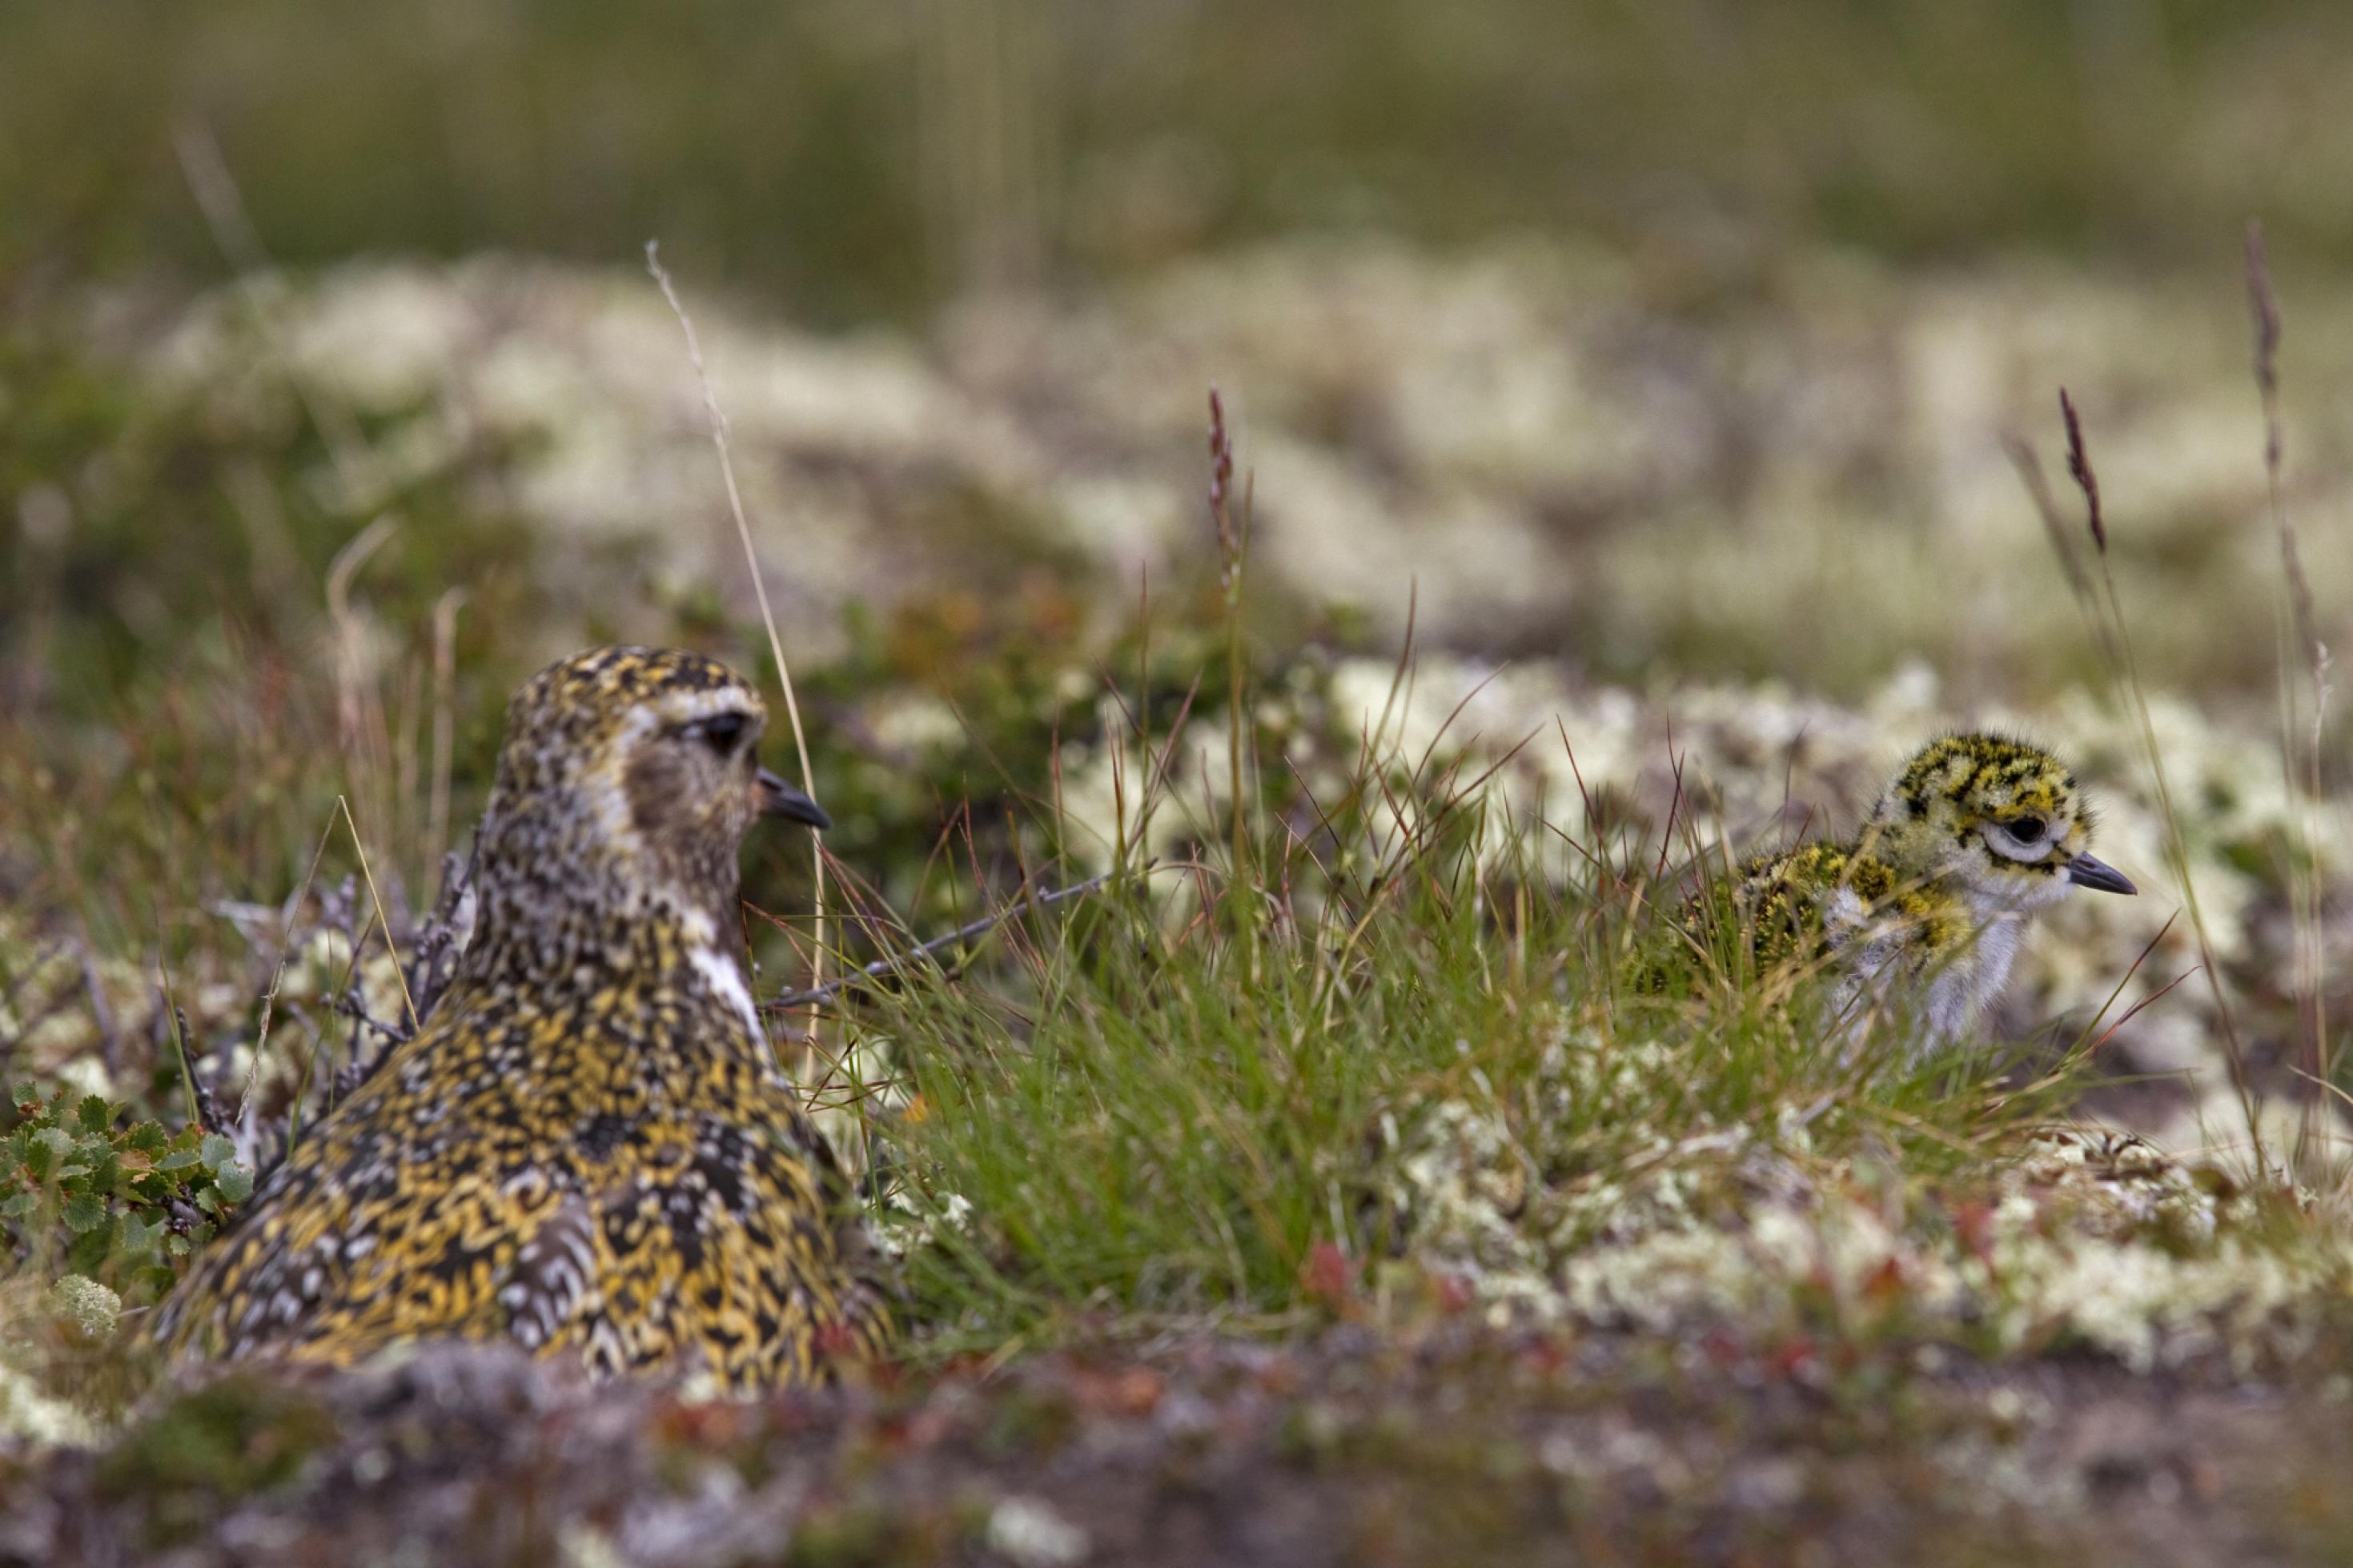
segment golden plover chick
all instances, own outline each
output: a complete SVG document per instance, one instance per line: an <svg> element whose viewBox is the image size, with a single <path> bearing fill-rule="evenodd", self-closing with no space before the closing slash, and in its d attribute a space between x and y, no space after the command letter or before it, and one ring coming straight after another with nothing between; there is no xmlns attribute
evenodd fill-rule
<svg viewBox="0 0 2353 1568"><path fill-rule="evenodd" d="M475 846L478 921L453 982L423 1027L294 1148L159 1312L154 1337L175 1358L266 1356L343 1365L392 1345L435 1337L512 1342L545 1355L576 1354L595 1371L698 1366L734 1393L822 1379L836 1361L875 1354L890 1337L889 1314L839 1166L774 1061L738 958L738 847L759 816L828 826L816 804L757 764L765 710L754 691L728 668L691 653L612 647L569 658L533 677L512 700L493 790Z"/></svg>
<svg viewBox="0 0 2353 1568"><path fill-rule="evenodd" d="M2028 921L2074 887L2128 895L2137 889L2124 875L2086 853L2094 819L2074 776L2052 755L2035 747L1989 734L1966 733L1939 738L1916 754L1870 813L1855 842L1810 844L1753 859L1741 868L1736 896L1763 959L1782 959L1826 950L1844 973L1837 993L1841 1014L1857 1021L1876 1003L1894 1003L1908 1013L1924 1053L1953 1042L2003 988Z"/></svg>

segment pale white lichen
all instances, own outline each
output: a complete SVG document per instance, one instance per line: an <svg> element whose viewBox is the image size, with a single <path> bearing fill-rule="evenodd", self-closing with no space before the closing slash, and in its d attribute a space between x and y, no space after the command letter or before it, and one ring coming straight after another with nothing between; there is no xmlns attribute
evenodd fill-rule
<svg viewBox="0 0 2353 1568"><path fill-rule="evenodd" d="M2206 280L2105 279L2013 262L1948 276L1874 268L1841 254L1789 257L1767 306L1711 311L1704 331L1660 306L1631 259L1585 245L1511 243L1430 254L1356 238L1343 246L1301 239L1187 262L1105 297L946 312L928 342L877 331L824 338L699 299L696 314L755 515L790 519L793 557L776 570L814 607L894 600L924 581L924 492L965 494L1128 583L1142 569L1162 582L1198 549L1202 389L1225 386L1269 520L1252 566L1271 585L1315 604L1353 600L1383 629L1402 629L1410 580L1425 640L1492 645L1496 631L1587 623L1644 647L1682 637L1767 652L1798 641L1818 670L1883 670L1920 648L1976 668L2029 668L2081 646L2075 608L2063 592L2017 593L2014 563L2046 549L2000 442L2049 419L2047 387L2064 378L2097 411L2102 468L2130 476L2135 532L2156 549L2194 542L2209 615L2156 618L2140 635L2161 667L2191 668L2216 623L2266 626L2275 571L2260 530L2215 531L2213 519L2261 511L2260 453L2243 421L2245 364ZM704 566L725 535L692 525L725 511L674 322L642 276L485 258L450 265L357 262L309 280L261 277L201 303L147 357L164 390L204 399L214 417L280 426L297 416L276 354L256 352L248 321L256 292L306 384L372 416L388 465L408 469L465 447L513 450L508 489L533 521L563 538L632 536ZM2299 500L2320 528L2348 484L2332 415L2308 408ZM2301 306L2296 337L2316 362L2353 336L2353 311L2318 300ZM2348 586L2344 551L2314 549L2306 563L2323 603ZM1839 605L1840 637L1791 637L1820 603ZM1894 520L1885 475L1907 476ZM798 635L829 636L819 614Z"/></svg>
<svg viewBox="0 0 2353 1568"><path fill-rule="evenodd" d="M1940 1210L1890 1209L1885 1181L1861 1182L1841 1164L1804 1171L1762 1141L1710 1146L1701 1164L1659 1162L1645 1174L1558 1193L1504 1179L1504 1155L1520 1147L1508 1127L1466 1105L1431 1106L1393 1168L1399 1209L1416 1220L1415 1252L1509 1315L1682 1336L1716 1323L1750 1332L1798 1332L1825 1310L1852 1330L1884 1325L2014 1352L2068 1343L2095 1349L2139 1371L2215 1353L2244 1367L2304 1350L2353 1279L2353 1235L2321 1225L2289 1245L2253 1234L2253 1200L2134 1138L2097 1130L2050 1129L2000 1170L1978 1221L1957 1226Z"/></svg>
<svg viewBox="0 0 2353 1568"><path fill-rule="evenodd" d="M1092 1546L1087 1531L1042 1499L1018 1494L1004 1498L991 1510L985 1538L989 1549L1022 1568L1068 1568L1086 1559Z"/></svg>
<svg viewBox="0 0 2353 1568"><path fill-rule="evenodd" d="M121 1300L113 1289L83 1275L75 1273L62 1276L50 1285L47 1300L52 1319L69 1332L86 1341L101 1341L112 1333L121 1313Z"/></svg>
<svg viewBox="0 0 2353 1568"><path fill-rule="evenodd" d="M103 1435L98 1423L80 1408L43 1390L24 1372L0 1360L0 1438L15 1439L43 1447L90 1447L96 1445Z"/></svg>

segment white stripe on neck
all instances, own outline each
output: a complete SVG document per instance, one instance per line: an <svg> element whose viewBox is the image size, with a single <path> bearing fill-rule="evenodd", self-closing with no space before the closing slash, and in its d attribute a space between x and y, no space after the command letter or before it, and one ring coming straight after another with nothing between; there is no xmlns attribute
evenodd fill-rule
<svg viewBox="0 0 2353 1568"><path fill-rule="evenodd" d="M689 949L690 962L716 994L735 1006L755 1040L765 1039L754 1003L738 964L732 956L712 947L698 945Z"/></svg>

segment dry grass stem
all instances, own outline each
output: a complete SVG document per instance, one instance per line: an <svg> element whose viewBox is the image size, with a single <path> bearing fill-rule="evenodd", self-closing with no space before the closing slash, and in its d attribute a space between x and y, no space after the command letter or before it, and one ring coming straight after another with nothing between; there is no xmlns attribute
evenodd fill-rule
<svg viewBox="0 0 2353 1568"><path fill-rule="evenodd" d="M750 529L732 459L730 426L706 368L693 322L659 255L659 240L648 240L645 252L647 268L682 328L690 363L698 380L730 507L779 679L805 791L814 797L815 786L810 753L792 680ZM810 990L824 986L828 947L825 858L822 846L812 829L813 903L814 910ZM808 1028L813 1042L819 1024L819 1010L812 1005ZM805 1079L813 1071L812 1052L806 1052L799 1071Z"/></svg>
<svg viewBox="0 0 2353 1568"><path fill-rule="evenodd" d="M364 841L345 796L339 795L336 801L350 831L364 879L367 884L379 927L385 941L396 979L402 992L410 1030L414 1033L421 1025L420 1015L409 993L405 970L401 963L382 897L371 870Z"/></svg>
<svg viewBox="0 0 2353 1568"><path fill-rule="evenodd" d="M427 817L427 866L439 866L448 848L451 773L454 763L454 701L456 622L468 595L462 586L447 589L436 602L433 619L433 660L432 754Z"/></svg>
<svg viewBox="0 0 2353 1568"><path fill-rule="evenodd" d="M2297 1008L2300 1072L2316 1084L2333 1080L2335 1053L2328 1037L2326 1001L2327 941L2323 924L2319 823L2326 713L2329 694L2329 652L2317 629L2314 598L2302 562L2297 531L2286 504L2284 472L2284 442L2278 372L2283 321L2260 222L2249 224L2245 239L2245 266L2253 335L2253 366L2264 426L2263 455L2267 500L2280 550L2284 586L2278 679L2282 758L2287 784L2300 808L2285 873L2294 919L2294 949L2289 986ZM2323 1097L2306 1096L2299 1126L2300 1162L2320 1147ZM2310 691L2298 689L2307 677Z"/></svg>
<svg viewBox="0 0 2353 1568"><path fill-rule="evenodd" d="M2255 1094L2248 1071L2246 1050L2223 980L2223 971L2193 881L2189 849L2129 634L2109 556L2101 495L2076 408L2064 388L2059 394L2069 455L2069 472L2085 499L2088 525L2096 545L2104 626L2097 634L2104 652L2115 663L2114 677L2136 715L2145 761L2148 766L2166 837L2167 858L2189 913L2202 968L2221 1027L2233 1089L2249 1132L2260 1179L2271 1170Z"/></svg>
<svg viewBox="0 0 2353 1568"><path fill-rule="evenodd" d="M2059 395L2066 437L2070 475L2081 489L2086 501L2088 525L2097 551L2104 558L2106 553L2107 541L2097 477L2089 460L2077 412L2068 392L2062 387Z"/></svg>

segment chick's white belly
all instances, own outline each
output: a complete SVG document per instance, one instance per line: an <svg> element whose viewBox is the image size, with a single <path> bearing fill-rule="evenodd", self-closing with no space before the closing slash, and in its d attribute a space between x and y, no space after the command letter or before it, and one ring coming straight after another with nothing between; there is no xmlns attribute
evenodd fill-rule
<svg viewBox="0 0 2353 1568"><path fill-rule="evenodd" d="M1940 1048L1963 1034L2006 984L2027 920L2009 910L1981 920L1966 942L1941 953L1924 951L1916 927L1902 922L1873 921L1860 902L1841 889L1852 908L1832 900L1824 910L1832 947L1848 973L1837 992L1838 1008L1854 1031L1867 1030L1872 1016L1891 1008L1908 1015L1915 1037L1912 1047L1922 1054Z"/></svg>
<svg viewBox="0 0 2353 1568"><path fill-rule="evenodd" d="M1926 1005L1927 1036L1923 1047L1939 1047L1968 1030L1978 1014L2003 989L2016 955L2026 921L2017 915L2002 915L1978 928L1971 942L1930 977Z"/></svg>

